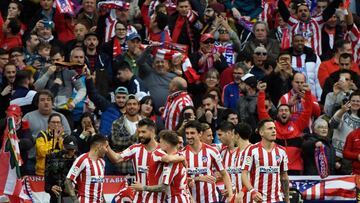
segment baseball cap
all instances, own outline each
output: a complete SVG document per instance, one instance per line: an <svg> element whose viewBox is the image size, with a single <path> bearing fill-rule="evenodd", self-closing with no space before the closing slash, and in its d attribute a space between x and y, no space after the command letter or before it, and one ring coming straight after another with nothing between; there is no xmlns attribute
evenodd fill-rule
<svg viewBox="0 0 360 203"><path fill-rule="evenodd" d="M141 37L137 32L133 32L129 34L126 38L127 41L137 39L141 41Z"/></svg>
<svg viewBox="0 0 360 203"><path fill-rule="evenodd" d="M20 106L19 106L15 104L11 104L7 109L6 113L8 117L13 116L21 116L22 114L22 112Z"/></svg>
<svg viewBox="0 0 360 203"><path fill-rule="evenodd" d="M69 150L73 149L76 150L77 150L78 147L77 144L76 138L73 136L66 136L64 139L63 143L64 147L64 149Z"/></svg>
<svg viewBox="0 0 360 203"><path fill-rule="evenodd" d="M210 39L214 40L214 36L212 34L206 33L204 35L203 33L200 39L200 42L204 42L209 39Z"/></svg>
<svg viewBox="0 0 360 203"><path fill-rule="evenodd" d="M127 88L123 86L119 86L115 91L115 94L127 94L125 95L129 94L128 91L128 89Z"/></svg>
<svg viewBox="0 0 360 203"><path fill-rule="evenodd" d="M44 19L43 24L45 28L49 28L53 29L55 24L54 23L54 22L50 20L51 21L47 20L45 20Z"/></svg>
<svg viewBox="0 0 360 203"><path fill-rule="evenodd" d="M137 96L133 94L129 94L128 96L127 94L126 102L127 102L132 99L134 99L139 102L140 101L138 97Z"/></svg>
<svg viewBox="0 0 360 203"><path fill-rule="evenodd" d="M246 74L242 77L242 81L246 84L253 88L255 88L257 85L257 80L255 76L252 74L248 73Z"/></svg>
<svg viewBox="0 0 360 203"><path fill-rule="evenodd" d="M84 39L85 39L90 36L93 36L98 37L97 33L95 32L89 32L85 34Z"/></svg>

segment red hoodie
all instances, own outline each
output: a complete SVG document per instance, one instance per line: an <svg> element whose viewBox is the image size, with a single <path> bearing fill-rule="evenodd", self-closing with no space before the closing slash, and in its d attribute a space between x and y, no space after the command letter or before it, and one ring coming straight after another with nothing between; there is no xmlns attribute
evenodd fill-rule
<svg viewBox="0 0 360 203"><path fill-rule="evenodd" d="M353 174L355 174L359 175L360 173L360 162L358 158L358 157L360 153L360 128L357 129L353 131L347 136L343 151L343 154L344 158L351 160L352 160L352 164Z"/></svg>
<svg viewBox="0 0 360 203"><path fill-rule="evenodd" d="M290 121L283 125L280 121L275 121L276 130L277 134L277 138L276 142L280 145L284 146L286 150L288 156L289 164L288 163L289 170L303 170L302 147L302 141L301 136L302 138L303 130L308 126L308 122L310 118L312 111L312 105L311 92L306 90L304 101L305 99L304 107L304 111L300 114L298 119L294 122L290 120ZM260 91L258 97L257 107L259 120L271 118L265 108L265 92Z"/></svg>

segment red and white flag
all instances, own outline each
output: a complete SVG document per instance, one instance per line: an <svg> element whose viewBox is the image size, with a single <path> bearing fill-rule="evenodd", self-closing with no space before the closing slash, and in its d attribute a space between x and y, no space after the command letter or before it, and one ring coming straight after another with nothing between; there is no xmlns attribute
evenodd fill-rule
<svg viewBox="0 0 360 203"><path fill-rule="evenodd" d="M62 13L67 13L72 15L76 15L75 14L73 6L73 3L69 0L56 0L56 6L59 12Z"/></svg>

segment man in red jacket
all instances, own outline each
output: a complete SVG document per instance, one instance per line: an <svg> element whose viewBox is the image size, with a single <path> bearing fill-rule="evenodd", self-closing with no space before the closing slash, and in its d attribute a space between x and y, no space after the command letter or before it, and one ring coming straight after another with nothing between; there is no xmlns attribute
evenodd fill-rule
<svg viewBox="0 0 360 203"><path fill-rule="evenodd" d="M344 147L343 154L344 158L351 160L352 160L352 173L355 174L359 175L360 173L360 128L358 128L350 133L347 137L346 140Z"/></svg>
<svg viewBox="0 0 360 203"><path fill-rule="evenodd" d="M302 141L301 137L304 129L308 126L308 122L310 118L312 110L312 103L310 86L305 83L302 88L305 93L304 100L305 98L304 109L300 114L296 121L291 121L291 110L288 104L283 104L279 105L278 110L277 117L275 122L277 134L276 139L276 143L285 147L289 160L289 174L294 175L302 174L301 173L303 169L302 150ZM257 103L257 108L259 119L260 120L271 118L265 108L265 95L266 83L259 83L258 86L259 91Z"/></svg>

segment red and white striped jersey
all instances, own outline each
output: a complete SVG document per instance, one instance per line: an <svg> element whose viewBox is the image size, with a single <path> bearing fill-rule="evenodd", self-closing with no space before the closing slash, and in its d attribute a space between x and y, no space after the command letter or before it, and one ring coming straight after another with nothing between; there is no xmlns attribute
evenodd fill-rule
<svg viewBox="0 0 360 203"><path fill-rule="evenodd" d="M220 153L222 157L223 164L229 175L232 183L232 186L233 190L237 191L241 191L242 187L241 178L241 173L242 161L246 150L241 150L238 146L235 150L230 151L227 146L221 149Z"/></svg>
<svg viewBox="0 0 360 203"><path fill-rule="evenodd" d="M354 23L352 27L350 30L348 30L345 36L345 39L349 40L351 43L352 44L353 60L356 64L359 64L360 62L360 32L356 25Z"/></svg>
<svg viewBox="0 0 360 203"><path fill-rule="evenodd" d="M190 146L186 146L182 153L185 155L188 166L187 173L189 177L193 178L207 175L212 176L212 169L214 168L218 171L222 171L224 169L219 151L215 148L203 143L200 152L196 154L192 152ZM210 183L200 182L196 181L194 186L191 190L192 195L195 202L200 203L216 202L218 200L215 183Z"/></svg>
<svg viewBox="0 0 360 203"><path fill-rule="evenodd" d="M313 17L306 23L304 23L295 18L291 16L288 21L288 23L291 28L291 34L290 39L292 39L294 35L298 33L302 33L305 38L305 45L312 48L316 54L320 56L322 52L321 43L321 27L323 23L323 19L322 15L318 15L320 16Z"/></svg>
<svg viewBox="0 0 360 203"><path fill-rule="evenodd" d="M99 203L103 202L103 186L104 180L105 162L103 159L93 160L89 158L89 153L85 153L78 157L74 162L72 166L67 175L67 178L74 182L78 187L78 197L80 203Z"/></svg>
<svg viewBox="0 0 360 203"><path fill-rule="evenodd" d="M250 181L253 187L259 192L263 195L263 202L276 202L283 201L283 195L281 190L281 186L280 177L281 173L288 170L288 160L287 155L284 148L276 144L270 152L267 152L262 146L261 141L249 147L247 152L244 158L242 169L249 171L250 177Z"/></svg>
<svg viewBox="0 0 360 203"><path fill-rule="evenodd" d="M163 118L165 121L165 128L170 130L174 130L179 121L179 117L182 110L185 106L193 106L193 103L191 97L187 94L189 93L185 92L179 91L181 92L176 92L168 96L163 114Z"/></svg>
<svg viewBox="0 0 360 203"><path fill-rule="evenodd" d="M190 193L189 189L187 185L187 171L183 163L177 162L179 163L175 163L165 164L163 171L163 184L168 185L166 193L168 203L190 203Z"/></svg>
<svg viewBox="0 0 360 203"><path fill-rule="evenodd" d="M132 160L133 166L136 173L136 181L144 185L148 184L147 183L148 167L152 159L151 157L153 152L149 151L148 152L143 144L134 144L119 154L125 160ZM133 201L135 203L140 203L142 202L144 197L145 197L145 192L136 192L135 197Z"/></svg>
<svg viewBox="0 0 360 203"><path fill-rule="evenodd" d="M162 175L164 164L161 160L161 159L166 153L160 149L157 149L152 153L151 160L149 163L148 179L147 184L148 186L161 185L163 182L163 177ZM165 202L166 197L166 193L164 192L145 192L145 197L143 202L150 203L161 203Z"/></svg>

